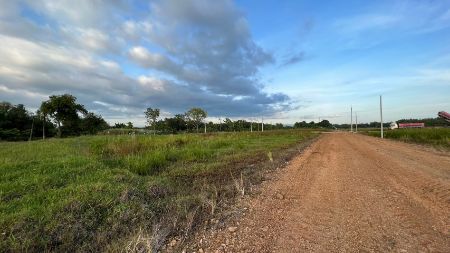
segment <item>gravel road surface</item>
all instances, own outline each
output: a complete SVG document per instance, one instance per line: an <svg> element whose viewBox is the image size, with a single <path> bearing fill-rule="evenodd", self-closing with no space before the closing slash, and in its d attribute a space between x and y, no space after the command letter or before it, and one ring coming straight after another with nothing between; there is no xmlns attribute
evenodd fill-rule
<svg viewBox="0 0 450 253"><path fill-rule="evenodd" d="M327 133L297 157L293 159L287 167L274 174L275 178L264 183L261 187L261 193L244 201L239 206L246 212L240 218L230 222L223 230L206 233L202 237L198 251L207 252L450 252L450 154L414 145L349 133Z"/></svg>

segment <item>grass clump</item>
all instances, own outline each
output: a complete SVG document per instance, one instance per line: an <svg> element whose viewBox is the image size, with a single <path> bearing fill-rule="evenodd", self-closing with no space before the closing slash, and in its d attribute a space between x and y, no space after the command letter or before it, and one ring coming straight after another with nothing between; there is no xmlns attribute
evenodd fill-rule
<svg viewBox="0 0 450 253"><path fill-rule="evenodd" d="M298 144L305 143L319 134L308 131L287 131L272 131L261 133L247 133L195 134L164 136L91 136L63 139L51 139L44 141L13 143L6 142L0 143L0 237L0 251L27 251L31 252L52 251L76 252L122 250L126 247L138 247L143 238L151 238L152 249L157 249L168 235L186 236L192 228L206 216L215 212L220 208L218 204L243 192L245 187L254 182L261 171L287 158ZM274 162L269 162L268 152Z"/></svg>

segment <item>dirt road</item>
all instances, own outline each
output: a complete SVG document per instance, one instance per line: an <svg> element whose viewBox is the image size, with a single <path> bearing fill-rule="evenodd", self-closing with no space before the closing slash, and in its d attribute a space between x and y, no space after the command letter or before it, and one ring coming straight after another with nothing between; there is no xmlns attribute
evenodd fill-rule
<svg viewBox="0 0 450 253"><path fill-rule="evenodd" d="M247 210L243 216L229 224L222 230L204 235L199 246L206 252L385 252L450 252L450 155L429 150L413 145L349 133L332 133L324 135L301 155L296 158L285 168L276 174L277 178L266 182L261 188L261 193L240 203L242 210Z"/></svg>

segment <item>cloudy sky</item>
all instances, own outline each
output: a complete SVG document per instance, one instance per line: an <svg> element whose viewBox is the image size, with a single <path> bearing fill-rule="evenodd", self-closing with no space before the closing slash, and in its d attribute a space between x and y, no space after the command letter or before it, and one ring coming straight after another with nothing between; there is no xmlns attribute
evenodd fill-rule
<svg viewBox="0 0 450 253"><path fill-rule="evenodd" d="M0 100L24 104L31 109L35 109L52 94L73 93L89 110L100 114L111 123L130 121L141 127L144 123L144 111L147 106L161 108L164 117L183 112L192 107L201 107L207 110L211 118L257 119L263 116L270 122L292 123L297 121L327 119L334 123L348 123L351 104L361 123L378 120L378 96L382 93L386 120L391 121L401 118L434 117L440 109L450 111L450 0L372 1L295 1L161 0L149 1L125 0L0 0Z"/></svg>

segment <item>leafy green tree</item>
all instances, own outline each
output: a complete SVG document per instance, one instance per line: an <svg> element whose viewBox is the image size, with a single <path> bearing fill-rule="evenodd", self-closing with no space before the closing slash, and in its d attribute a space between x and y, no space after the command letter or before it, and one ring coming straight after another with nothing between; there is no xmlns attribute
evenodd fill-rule
<svg viewBox="0 0 450 253"><path fill-rule="evenodd" d="M81 127L83 132L86 133L91 134L95 134L98 132L109 128L109 126L107 122L99 115L95 115L94 113L87 113L85 117L81 120Z"/></svg>
<svg viewBox="0 0 450 253"><path fill-rule="evenodd" d="M157 118L158 118L160 114L160 110L157 108L153 109L150 107L146 109L145 115L147 119L147 122L148 124L153 126L153 134L156 134L156 124Z"/></svg>
<svg viewBox="0 0 450 253"><path fill-rule="evenodd" d="M62 132L62 126L66 127L71 133L76 133L78 125L80 122L80 118L77 113L87 114L87 110L85 109L83 105L76 103L76 97L69 94L65 94L63 95L54 95L50 96L49 100L42 102L40 110L46 117L47 115L55 121L57 125L57 136L61 138Z"/></svg>
<svg viewBox="0 0 450 253"><path fill-rule="evenodd" d="M31 128L32 121L32 117L22 104L14 105L10 103L6 102L0 102L0 139L11 140L26 140Z"/></svg>
<svg viewBox="0 0 450 253"><path fill-rule="evenodd" d="M294 128L306 128L310 127L308 123L305 121L300 121L302 122L297 122L294 124Z"/></svg>
<svg viewBox="0 0 450 253"><path fill-rule="evenodd" d="M115 123L114 128L126 128L126 124L124 123Z"/></svg>
<svg viewBox="0 0 450 253"><path fill-rule="evenodd" d="M332 124L327 120L323 120L317 124L320 125L318 126L325 128L331 128L332 126Z"/></svg>
<svg viewBox="0 0 450 253"><path fill-rule="evenodd" d="M186 120L184 115L180 114L178 114L173 117L174 118L167 118L164 120L167 127L170 132L175 133L177 132L186 130L187 126Z"/></svg>
<svg viewBox="0 0 450 253"><path fill-rule="evenodd" d="M31 136L38 136L42 135L43 123L39 115L38 111L38 115L34 115L27 110L24 105L20 104L16 105L6 102L0 102L0 139L5 140L12 141L27 140ZM50 122L46 122L45 127L49 136L53 136L54 132L54 125Z"/></svg>
<svg viewBox="0 0 450 253"><path fill-rule="evenodd" d="M129 129L133 129L133 123L132 122L128 122L126 127Z"/></svg>
<svg viewBox="0 0 450 253"><path fill-rule="evenodd" d="M227 118L224 121L226 127L226 131L234 131L234 123L231 119Z"/></svg>
<svg viewBox="0 0 450 253"><path fill-rule="evenodd" d="M193 108L186 112L186 118L195 125L196 129L197 134L198 132L198 128L200 124L207 116L207 112L200 108Z"/></svg>

